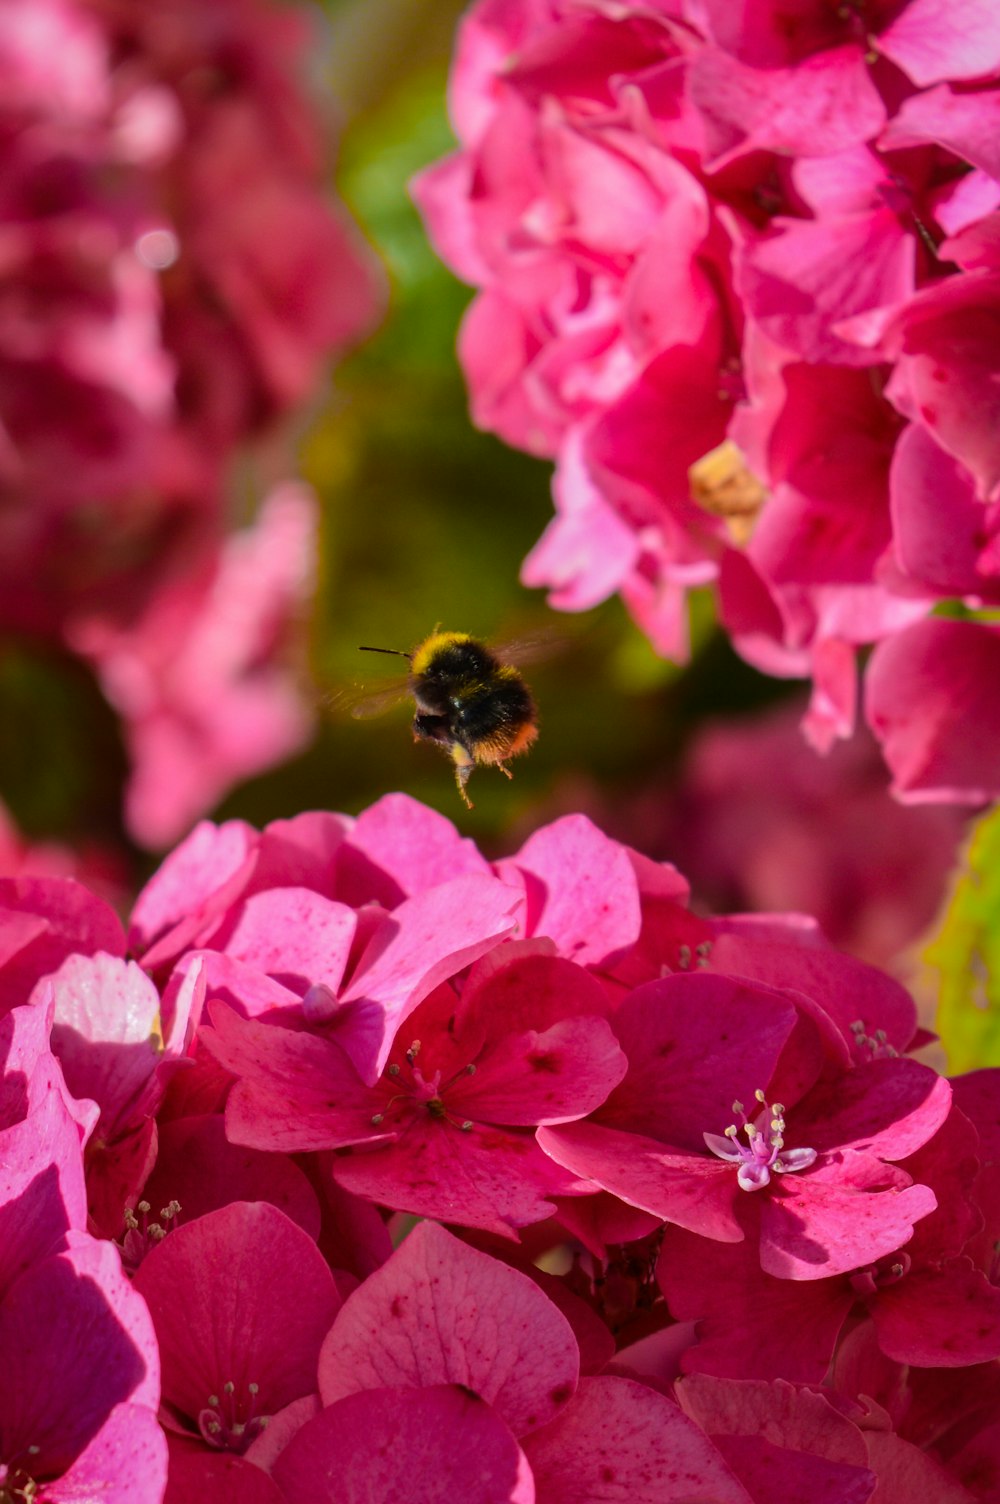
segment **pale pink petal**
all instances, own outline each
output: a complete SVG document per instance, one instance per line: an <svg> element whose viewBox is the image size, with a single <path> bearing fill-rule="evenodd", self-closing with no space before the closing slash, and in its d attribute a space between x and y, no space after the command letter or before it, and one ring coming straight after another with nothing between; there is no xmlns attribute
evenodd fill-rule
<svg viewBox="0 0 1000 1504"><path fill-rule="evenodd" d="M994 73L1000 65L1000 16L991 0L965 0L958 10L947 0L911 0L879 35L878 49L901 67L915 83L923 86L944 79L980 78Z"/></svg>

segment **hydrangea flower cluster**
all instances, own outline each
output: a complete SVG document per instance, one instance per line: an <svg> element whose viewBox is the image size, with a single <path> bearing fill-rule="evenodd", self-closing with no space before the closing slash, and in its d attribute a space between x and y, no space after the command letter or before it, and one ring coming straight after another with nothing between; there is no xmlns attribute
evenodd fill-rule
<svg viewBox="0 0 1000 1504"><path fill-rule="evenodd" d="M317 811L255 829L240 821L198 825L139 894L127 932L108 906L73 879L20 877L0 881L0 1222L0 1350L0 1490L4 1497L184 1504L216 1500L508 1504L667 1504L697 1498L732 1504L994 1500L1000 1471L996 1412L1000 1375L1000 1074L987 1069L950 1083L911 1055L922 1040L909 994L885 973L836 951L803 915L695 917L682 875L610 839L582 815L538 829L513 856L491 864L439 814L393 794L353 819Z"/></svg>
<svg viewBox="0 0 1000 1504"><path fill-rule="evenodd" d="M381 298L372 259L325 190L323 137L302 85L309 31L303 13L262 0L173 0L147 7L124 0L11 0L0 8L0 240L0 629L52 639L90 662L122 721L135 771L126 812L132 834L145 844L168 846L237 779L286 755L302 743L310 720L280 659L287 628L310 595L314 499L300 487L278 487L249 531L228 537L225 488L235 451L312 393L329 356L369 327Z"/></svg>
<svg viewBox="0 0 1000 1504"><path fill-rule="evenodd" d="M1000 291L1000 159L995 148L1000 76L1000 12L990 1L828 0L477 0L462 25L451 80L451 112L460 150L418 177L414 191L438 252L478 290L458 340L476 421L523 449L555 459L555 518L523 566L525 583L548 586L555 606L582 610L617 590L660 652L684 656L687 587L716 581L722 620L739 652L765 672L814 680L805 734L823 750L855 724L858 651L874 644L865 676L865 708L903 800L978 803L1000 796L1000 631L989 612L1000 604L1000 474L997 443L997 328Z"/></svg>

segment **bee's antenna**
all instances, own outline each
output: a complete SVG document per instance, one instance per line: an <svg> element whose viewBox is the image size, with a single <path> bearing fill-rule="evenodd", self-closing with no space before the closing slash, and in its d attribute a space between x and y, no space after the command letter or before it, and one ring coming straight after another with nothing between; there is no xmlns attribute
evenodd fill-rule
<svg viewBox="0 0 1000 1504"><path fill-rule="evenodd" d="M359 646L358 650L387 654L397 656L402 656L408 660L412 660L412 653L401 650L389 649L379 647L363 646Z"/></svg>

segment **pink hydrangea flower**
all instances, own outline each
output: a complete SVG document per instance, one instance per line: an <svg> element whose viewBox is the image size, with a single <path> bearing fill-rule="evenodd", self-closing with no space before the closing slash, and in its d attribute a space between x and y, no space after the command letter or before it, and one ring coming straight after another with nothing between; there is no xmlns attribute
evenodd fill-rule
<svg viewBox="0 0 1000 1504"><path fill-rule="evenodd" d="M122 0L12 0L0 17L0 128L4 186L0 212L5 252L0 284L0 625L57 640L89 661L122 719L134 771L125 816L136 840L165 847L235 782L299 749L312 722L278 649L308 599L313 523L308 501L292 486L271 499L251 533L230 540L229 477L237 450L309 396L327 360L370 327L382 303L381 274L343 212L328 194L320 124L303 79L311 42L305 13L259 0L222 0L207 21L200 5L174 0L154 18Z"/></svg>
<svg viewBox="0 0 1000 1504"><path fill-rule="evenodd" d="M315 541L315 500L305 487L288 484L269 495L252 527L230 535L214 558L206 557L202 568L165 584L138 618L123 625L112 617L93 615L74 624L73 646L94 665L106 696L121 717L133 769L126 792L126 818L133 836L143 844L160 849L174 841L233 784L297 752L312 734L313 714L283 663L283 649L312 594Z"/></svg>
<svg viewBox="0 0 1000 1504"><path fill-rule="evenodd" d="M638 989L617 1011L614 1026L630 1060L629 1073L604 1106L584 1122L539 1130L539 1142L560 1164L664 1220L728 1244L759 1239L761 1267L778 1278L814 1280L876 1261L910 1238L914 1223L935 1208L933 1192L893 1165L929 1139L948 1113L948 1084L913 1061L885 1059L821 1080L823 1045L787 997L716 976L680 975Z"/></svg>
<svg viewBox="0 0 1000 1504"><path fill-rule="evenodd" d="M915 738L938 739L941 724L921 699L919 622L943 599L976 611L995 596L997 212L1000 194L995 75L1000 64L1000 22L986 0L955 13L935 0L836 8L817 0L788 15L781 5L536 5L473 3L460 30L449 96L458 152L419 175L413 189L439 253L477 292L458 339L476 421L520 447L555 459L555 518L523 566L526 583L548 587L553 605L580 611L617 590L658 652L680 659L687 653L686 591L717 581L722 621L740 652L764 672L814 680L804 733L821 752L852 733L858 705L858 650L884 644ZM971 804L993 796L988 752L920 786L918 798ZM977 711L989 697L989 637L981 622L971 669ZM895 773L898 737L868 712ZM721 470L722 443L735 444L750 470ZM956 725L973 693L958 685L947 710ZM918 456L914 430L944 453ZM892 789L912 797L905 774Z"/></svg>

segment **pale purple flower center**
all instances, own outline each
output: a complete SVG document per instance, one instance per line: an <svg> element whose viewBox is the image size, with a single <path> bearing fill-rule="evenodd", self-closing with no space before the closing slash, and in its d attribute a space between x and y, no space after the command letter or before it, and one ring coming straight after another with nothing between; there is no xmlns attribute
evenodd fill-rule
<svg viewBox="0 0 1000 1504"><path fill-rule="evenodd" d="M251 1382L238 1389L232 1381L227 1381L220 1395L210 1395L206 1407L199 1412L198 1421L200 1433L207 1443L216 1449L241 1455L269 1424L270 1416L257 1414L258 1384Z"/></svg>
<svg viewBox="0 0 1000 1504"><path fill-rule="evenodd" d="M740 1123L728 1126L723 1136L705 1132L702 1137L712 1154L739 1166L737 1177L739 1186L746 1191L761 1190L769 1184L772 1172L779 1174L793 1173L810 1167L817 1159L817 1152L811 1148L784 1149L785 1122L783 1105L778 1102L769 1107L762 1091L758 1089L754 1095L762 1109L753 1120L749 1119L740 1101L733 1102L733 1111ZM741 1131L746 1137L745 1145L738 1139Z"/></svg>
<svg viewBox="0 0 1000 1504"><path fill-rule="evenodd" d="M425 1111L434 1118L450 1122L457 1121L449 1116L444 1098L448 1088L461 1078L475 1074L476 1066L470 1063L462 1067L442 1083L440 1070L436 1070L430 1077L425 1077L416 1062L421 1049L421 1041L416 1039L405 1053L406 1069L398 1064L390 1064L382 1078L384 1083L391 1082L396 1089L382 1110L371 1117L372 1126L381 1126L390 1112L411 1117L415 1111ZM472 1120L464 1119L456 1125L465 1132L473 1128Z"/></svg>

